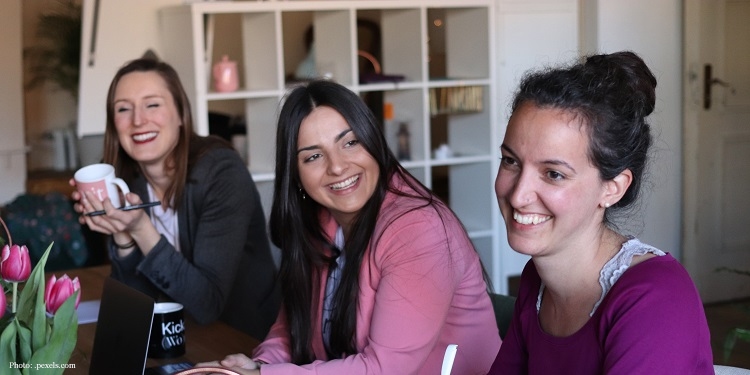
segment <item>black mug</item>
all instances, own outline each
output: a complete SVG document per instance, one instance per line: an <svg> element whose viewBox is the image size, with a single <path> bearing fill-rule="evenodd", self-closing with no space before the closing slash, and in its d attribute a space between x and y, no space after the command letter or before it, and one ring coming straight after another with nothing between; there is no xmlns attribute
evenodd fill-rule
<svg viewBox="0 0 750 375"><path fill-rule="evenodd" d="M181 304L172 302L161 302L155 304L150 341L148 351L148 358L172 358L184 355L185 351L185 328L183 312L183 307Z"/></svg>

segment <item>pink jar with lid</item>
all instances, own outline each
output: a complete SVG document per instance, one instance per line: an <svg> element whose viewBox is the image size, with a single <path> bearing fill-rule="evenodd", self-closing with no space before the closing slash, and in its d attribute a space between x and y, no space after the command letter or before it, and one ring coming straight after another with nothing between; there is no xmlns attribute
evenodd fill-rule
<svg viewBox="0 0 750 375"><path fill-rule="evenodd" d="M224 55L221 61L215 63L213 67L214 89L218 92L229 92L236 91L239 86L239 80L236 61L229 60L228 56Z"/></svg>

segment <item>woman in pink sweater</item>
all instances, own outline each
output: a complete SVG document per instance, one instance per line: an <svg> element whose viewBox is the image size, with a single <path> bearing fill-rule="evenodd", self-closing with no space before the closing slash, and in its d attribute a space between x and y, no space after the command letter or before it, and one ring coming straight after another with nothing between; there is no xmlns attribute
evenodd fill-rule
<svg viewBox="0 0 750 375"><path fill-rule="evenodd" d="M282 311L267 337L254 352L251 359L240 354L227 357L219 363L245 374L403 374L438 374L447 345L459 344L453 369L455 374L485 374L501 345L481 262L464 228L452 211L398 163L373 115L359 97L341 85L328 81L314 81L294 89L286 98L280 113L277 133L275 190L270 225L272 241L282 250L281 277L284 297Z"/></svg>

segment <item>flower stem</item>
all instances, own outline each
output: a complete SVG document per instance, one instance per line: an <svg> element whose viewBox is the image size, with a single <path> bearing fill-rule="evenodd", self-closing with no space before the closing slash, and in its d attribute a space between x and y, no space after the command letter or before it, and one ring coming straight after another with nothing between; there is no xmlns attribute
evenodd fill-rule
<svg viewBox="0 0 750 375"><path fill-rule="evenodd" d="M12 282L13 286L12 303L12 313L15 314L17 310L17 289L18 283L16 282Z"/></svg>
<svg viewBox="0 0 750 375"><path fill-rule="evenodd" d="M13 244L10 232L6 224L2 218L1 216L0 218L0 222L4 228L6 233L8 237L8 245L12 247Z"/></svg>

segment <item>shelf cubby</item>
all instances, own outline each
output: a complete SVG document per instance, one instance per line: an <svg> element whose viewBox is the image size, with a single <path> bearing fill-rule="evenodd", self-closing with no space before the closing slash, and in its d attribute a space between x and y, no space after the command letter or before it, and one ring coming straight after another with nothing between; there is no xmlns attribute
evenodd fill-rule
<svg viewBox="0 0 750 375"><path fill-rule="evenodd" d="M492 231L492 210L494 199L494 190L492 185L485 183L494 172L489 161L473 163L448 165L448 189L450 205L469 231Z"/></svg>
<svg viewBox="0 0 750 375"><path fill-rule="evenodd" d="M193 105L198 134L209 134L208 111L217 111L244 118L247 131L245 142L248 168L258 186L266 215L270 214L273 193L276 122L280 103L289 89L308 77L295 77L296 70L308 55L307 32L311 30L314 47L311 77L325 76L347 86L368 104L383 128L389 148L398 156L398 131L402 122L408 126L410 158L401 162L406 169L448 203L465 226L490 275L500 275L500 270L490 268L497 264L499 235L493 182L499 157L496 105L496 80L491 66L494 60L493 29L494 0L364 0L360 1L317 0L261 2L241 1L194 2L164 9L162 14L166 51L164 58L178 70ZM237 92L213 92L210 68L224 54L237 61L241 83ZM434 94L446 92L457 96L449 105L436 106ZM372 77L374 64L359 54L360 50L373 54L383 77ZM436 159L433 150L446 144L453 154ZM387 103L392 107L392 116L384 116L383 106Z"/></svg>
<svg viewBox="0 0 750 375"><path fill-rule="evenodd" d="M444 64L444 66L430 66L430 80L460 80L486 78L490 76L489 55L491 49L489 43L489 25L488 8L478 7L448 7L444 8L431 8L427 10L431 24L430 29L430 64ZM441 62L440 56L445 57Z"/></svg>
<svg viewBox="0 0 750 375"><path fill-rule="evenodd" d="M398 135L401 124L405 124L409 134L408 139L409 143L410 155L409 161L420 161L425 159L425 133L426 125L424 121L424 115L423 111L424 105L422 90L394 90L384 92L383 102L388 103L392 106L393 118L384 120L384 132L390 148L396 155L398 150Z"/></svg>
<svg viewBox="0 0 750 375"><path fill-rule="evenodd" d="M280 43L281 39L275 12L249 12L242 14L242 33L244 69L241 75L245 77L245 87L255 90L266 90L281 89L281 62Z"/></svg>
<svg viewBox="0 0 750 375"><path fill-rule="evenodd" d="M278 98L274 97L246 100L246 125L249 130L247 136L249 170L253 173L273 173L274 169L275 153L275 147Z"/></svg>

